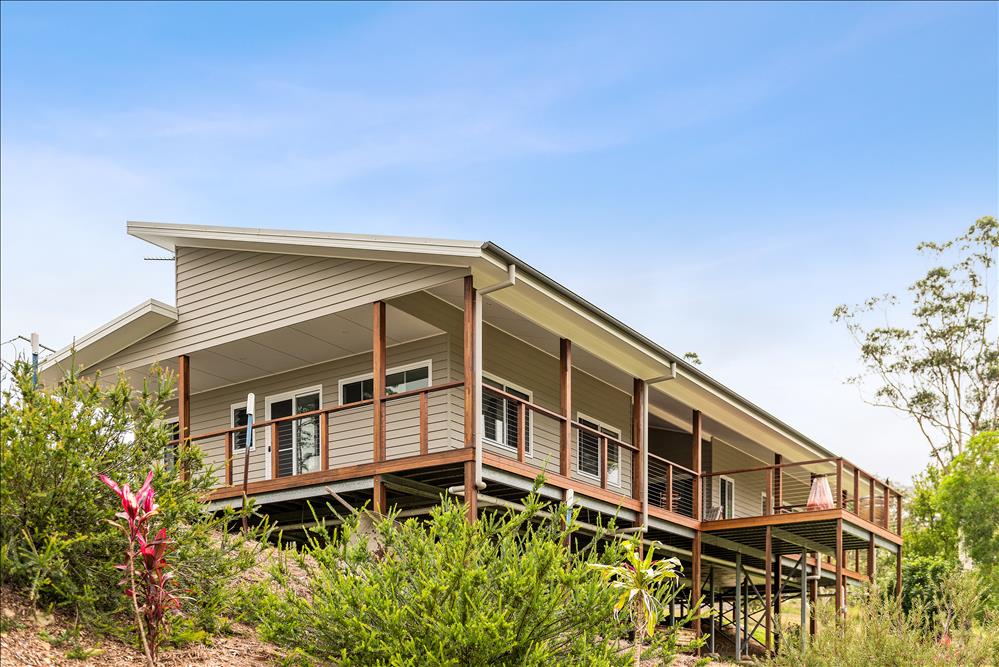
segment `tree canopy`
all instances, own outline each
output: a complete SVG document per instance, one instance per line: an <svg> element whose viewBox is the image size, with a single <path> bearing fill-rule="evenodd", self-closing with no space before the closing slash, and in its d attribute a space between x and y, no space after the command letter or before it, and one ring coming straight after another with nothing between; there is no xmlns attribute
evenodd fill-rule
<svg viewBox="0 0 999 667"><path fill-rule="evenodd" d="M962 452L968 439L981 431L995 427L999 406L999 336L989 331L995 319L992 313L995 278L991 273L999 246L999 223L991 216L979 218L961 237L942 243L924 242L916 248L937 261L952 261L951 265L938 264L908 288L911 296L911 317L903 321L891 312L901 301L892 293L874 297L856 306L841 305L834 310L834 320L842 322L858 344L863 370L849 381L863 388L867 402L896 409L913 417L929 444L935 461L942 467Z"/></svg>

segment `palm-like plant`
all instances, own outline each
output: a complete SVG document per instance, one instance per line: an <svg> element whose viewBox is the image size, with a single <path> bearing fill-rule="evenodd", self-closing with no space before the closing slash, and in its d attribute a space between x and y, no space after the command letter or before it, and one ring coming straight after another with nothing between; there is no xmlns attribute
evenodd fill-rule
<svg viewBox="0 0 999 667"><path fill-rule="evenodd" d="M594 564L590 566L601 570L603 575L613 588L620 590L620 595L614 607L615 617L619 617L623 610L629 615L635 629L634 654L634 666L640 665L643 643L646 637L651 637L656 628L663 605L675 596L679 587L680 561L676 558L655 560L654 548L650 548L643 558L637 550L629 551L625 562L618 565Z"/></svg>

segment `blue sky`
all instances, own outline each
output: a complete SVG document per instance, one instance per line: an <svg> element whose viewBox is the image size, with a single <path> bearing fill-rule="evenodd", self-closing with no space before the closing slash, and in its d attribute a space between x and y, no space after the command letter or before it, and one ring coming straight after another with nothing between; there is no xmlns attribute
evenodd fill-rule
<svg viewBox="0 0 999 667"><path fill-rule="evenodd" d="M857 371L855 350L829 317L834 305L905 287L929 266L912 249L920 240L949 238L999 207L998 4L363 4L30 4L2 4L2 95L0 109L3 340L35 329L55 348L151 296L172 302L172 266L141 260L156 250L124 235L125 219L452 237L495 241L676 352L697 350L711 374L845 456L897 479L923 467L927 449L907 421L865 405L841 380Z"/></svg>

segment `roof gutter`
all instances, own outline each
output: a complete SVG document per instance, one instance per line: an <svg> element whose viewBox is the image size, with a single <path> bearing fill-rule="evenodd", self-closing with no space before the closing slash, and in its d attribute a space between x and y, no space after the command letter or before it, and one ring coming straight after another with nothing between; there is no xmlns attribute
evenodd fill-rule
<svg viewBox="0 0 999 667"><path fill-rule="evenodd" d="M766 422L827 457L835 457L835 454L799 431L707 375L677 355L664 348L559 283L526 263L494 243L488 241L482 245L482 251L493 255L507 265L514 265L518 270L586 310L590 315L608 325L640 347L663 359L671 368L671 375L651 379L650 384L684 375L696 382L704 385L733 403L756 415Z"/></svg>

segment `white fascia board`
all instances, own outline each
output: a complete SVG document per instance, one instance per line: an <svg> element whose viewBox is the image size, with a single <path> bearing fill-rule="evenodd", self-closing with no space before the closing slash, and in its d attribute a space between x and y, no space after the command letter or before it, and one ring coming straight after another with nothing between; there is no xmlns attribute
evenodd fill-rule
<svg viewBox="0 0 999 667"><path fill-rule="evenodd" d="M481 256L482 242L474 241L284 230L208 226L130 221L126 224L128 234L175 253L177 247L195 247L289 254L308 255L455 266L468 266L470 261Z"/></svg>
<svg viewBox="0 0 999 667"><path fill-rule="evenodd" d="M85 335L76 339L74 343L65 347L40 361L39 372L43 374L60 369L71 359L78 366L88 368L178 320L177 308L154 299L149 299Z"/></svg>

